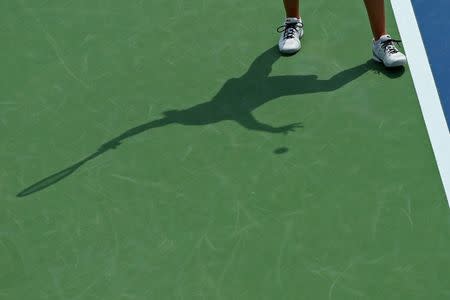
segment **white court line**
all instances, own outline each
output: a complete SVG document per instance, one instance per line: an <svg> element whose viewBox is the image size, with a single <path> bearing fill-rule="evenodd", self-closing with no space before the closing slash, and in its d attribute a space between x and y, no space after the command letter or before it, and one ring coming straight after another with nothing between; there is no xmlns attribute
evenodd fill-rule
<svg viewBox="0 0 450 300"><path fill-rule="evenodd" d="M447 125L437 89L425 49L413 8L410 0L391 0L392 6L408 60L411 73L429 136L434 152L446 195L450 206L450 134Z"/></svg>

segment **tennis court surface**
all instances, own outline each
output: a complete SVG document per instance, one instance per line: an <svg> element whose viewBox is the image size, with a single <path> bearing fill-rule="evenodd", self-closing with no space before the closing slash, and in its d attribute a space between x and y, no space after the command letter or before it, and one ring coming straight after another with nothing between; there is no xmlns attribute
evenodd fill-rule
<svg viewBox="0 0 450 300"><path fill-rule="evenodd" d="M117 0L41 1L4 1L0 14L1 45L0 154L0 299L11 300L33 299L328 299L450 299L450 223L446 190L450 186L446 151L450 138L447 124L449 103L447 46L434 36L435 28L449 27L448 19L436 17L449 6L442 1L426 1L434 10L424 11L425 1L394 1L388 8L389 30L394 37L402 37L411 66L389 72L370 60L370 31L362 1L304 1L305 36L300 54L281 58L276 51L277 31L283 16L281 1L121 1ZM418 23L423 39L417 42Z"/></svg>

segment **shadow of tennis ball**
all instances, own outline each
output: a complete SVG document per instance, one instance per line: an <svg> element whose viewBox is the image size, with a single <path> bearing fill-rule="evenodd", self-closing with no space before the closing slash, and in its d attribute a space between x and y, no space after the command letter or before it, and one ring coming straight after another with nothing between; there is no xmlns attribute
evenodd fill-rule
<svg viewBox="0 0 450 300"><path fill-rule="evenodd" d="M289 148L285 147L280 147L276 149L272 152L275 154L279 155L287 153L289 150Z"/></svg>

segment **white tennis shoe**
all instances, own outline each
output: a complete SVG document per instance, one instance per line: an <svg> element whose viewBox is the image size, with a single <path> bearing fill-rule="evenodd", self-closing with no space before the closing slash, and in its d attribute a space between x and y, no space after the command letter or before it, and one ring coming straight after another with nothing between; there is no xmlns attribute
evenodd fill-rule
<svg viewBox="0 0 450 300"><path fill-rule="evenodd" d="M395 43L401 42L400 40L396 40L391 38L391 36L387 35L382 35L379 40L373 42L373 48L372 46L373 54L373 58L375 61L383 63L387 68L394 67L404 66L407 62L406 56L402 53L395 47Z"/></svg>
<svg viewBox="0 0 450 300"><path fill-rule="evenodd" d="M284 25L281 26L276 30L281 33L281 34L278 46L279 46L279 51L283 54L293 54L297 52L301 49L301 41L300 41L303 36L303 23L301 19L295 18L286 18Z"/></svg>

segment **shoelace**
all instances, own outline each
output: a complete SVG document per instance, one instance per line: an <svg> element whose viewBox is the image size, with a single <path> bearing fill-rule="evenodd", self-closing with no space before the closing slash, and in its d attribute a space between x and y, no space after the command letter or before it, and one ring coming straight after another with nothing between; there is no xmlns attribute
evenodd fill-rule
<svg viewBox="0 0 450 300"><path fill-rule="evenodd" d="M387 52L390 54L394 54L399 52L399 50L395 47L394 43L398 44L401 43L401 40L391 39L389 39L381 43L381 47Z"/></svg>
<svg viewBox="0 0 450 300"><path fill-rule="evenodd" d="M284 38L289 39L293 38L295 37L295 33L299 33L299 28L303 28L303 23L301 22L296 22L298 23L291 22L293 23L285 23L285 24L278 27L277 30L278 33L284 32Z"/></svg>

